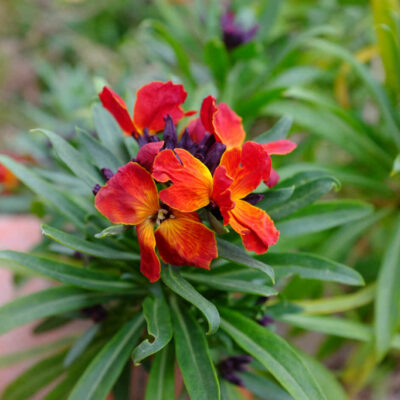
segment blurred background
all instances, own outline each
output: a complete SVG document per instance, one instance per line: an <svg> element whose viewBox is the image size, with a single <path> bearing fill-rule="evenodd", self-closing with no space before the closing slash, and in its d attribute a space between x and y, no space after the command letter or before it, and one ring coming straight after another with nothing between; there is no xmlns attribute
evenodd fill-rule
<svg viewBox="0 0 400 400"><path fill-rule="evenodd" d="M399 209L399 182L397 174L400 170L398 101L400 92L399 3L395 0L252 0L246 1L182 0L1 0L0 5L0 152L10 153L24 160L52 168L46 153L48 144L42 135L27 132L39 126L56 132L74 142L76 126L93 131L92 106L105 83L111 86L125 99L131 110L138 88L149 81L170 79L184 84L189 94L187 108L198 108L204 95L213 94L230 105L243 117L248 136L252 137L267 130L282 116L294 118L290 138L298 143L298 149L285 159L285 167L277 158L276 163L281 178L317 167L334 175L342 184L340 192L329 196L363 199L376 207L373 215L355 224L304 235L285 238L279 243L279 247L318 253L356 268L367 282L366 291L359 293L350 288L339 288L304 279L293 279L283 292L288 300L299 301L320 298L346 296L341 304L325 302L325 315L341 313L357 322L373 323L375 287L388 239L392 234L394 215ZM289 332L308 352L312 352L336 372L354 399L398 399L400 395L400 359L396 353L377 359L372 357L368 345L341 338L347 334L305 335L299 326ZM15 185L11 190L4 190L0 204L0 248L28 249L40 240L39 221L43 211L24 188ZM3 301L27 289L7 271L2 272L0 293L9 293ZM235 17L234 27L224 24L221 18L228 12ZM0 355L11 344L1 338Z"/></svg>

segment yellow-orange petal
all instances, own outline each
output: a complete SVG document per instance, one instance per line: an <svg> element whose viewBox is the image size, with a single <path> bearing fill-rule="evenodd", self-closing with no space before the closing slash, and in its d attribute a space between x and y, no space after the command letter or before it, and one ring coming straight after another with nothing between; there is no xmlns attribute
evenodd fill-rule
<svg viewBox="0 0 400 400"><path fill-rule="evenodd" d="M162 131L165 126L164 116L170 115L175 125L186 115L181 106L188 96L182 84L174 84L170 81L166 82L152 82L144 86L138 90L133 115L133 120L135 127L141 134L146 127L150 133L154 133ZM190 111L188 115L193 115Z"/></svg>
<svg viewBox="0 0 400 400"><path fill-rule="evenodd" d="M227 149L230 149L236 147L240 147L243 143L245 139L246 134L243 127L242 122L242 118L237 115L226 103L221 103L217 106L217 110L213 117L214 134L219 141L226 145Z"/></svg>
<svg viewBox="0 0 400 400"><path fill-rule="evenodd" d="M247 250L256 252L257 254L261 254L267 251L270 246L275 244L279 237L279 232L276 228L273 221L266 212L242 200L237 200L234 209L229 212L230 216L229 223L234 230L241 235L244 246Z"/></svg>
<svg viewBox="0 0 400 400"><path fill-rule="evenodd" d="M220 165L225 167L227 175L233 179L233 182L230 188L232 192L232 199L234 200L243 198L256 189L262 180L266 180L269 178L271 169L271 160L269 155L265 151L261 145L257 143L249 141L244 144L241 149L237 147L226 151L221 158Z"/></svg>
<svg viewBox="0 0 400 400"><path fill-rule="evenodd" d="M154 223L150 219L146 219L145 221L140 224L136 226L137 233L141 259L140 268L141 273L145 276L152 282L157 281L160 277L160 262L156 254L155 249L156 243L154 231Z"/></svg>
<svg viewBox="0 0 400 400"><path fill-rule="evenodd" d="M100 189L95 198L95 205L99 212L108 218L111 222L119 224L136 225L141 223L148 217L157 213L159 206L157 191L156 186L149 172L137 163L130 162L118 170L114 176Z"/></svg>
<svg viewBox="0 0 400 400"><path fill-rule="evenodd" d="M153 176L157 181L162 182L172 181L172 185L166 189L162 190L159 195L161 201L171 207L184 212L193 212L207 205L210 201L213 182L211 174L207 167L199 160L187 151L183 149L175 149L174 151L170 150L165 150L158 154L153 163Z"/></svg>
<svg viewBox="0 0 400 400"><path fill-rule="evenodd" d="M172 215L175 217L162 222L156 230L155 234L158 251L161 258L164 262L174 265L186 265L209 269L211 261L218 256L215 236L213 232L200 222L196 214L192 213L181 213L174 210Z"/></svg>
<svg viewBox="0 0 400 400"><path fill-rule="evenodd" d="M113 116L117 122L120 126L125 135L130 135L134 134L137 138L137 133L135 132L135 128L133 124L132 119L128 112L126 104L120 96L110 88L104 87L102 91L99 95L99 97L102 103L103 107L107 109Z"/></svg>

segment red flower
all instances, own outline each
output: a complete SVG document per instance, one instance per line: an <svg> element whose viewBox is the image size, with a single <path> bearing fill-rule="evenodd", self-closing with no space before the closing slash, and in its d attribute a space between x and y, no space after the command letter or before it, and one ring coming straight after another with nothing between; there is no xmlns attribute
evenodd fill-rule
<svg viewBox="0 0 400 400"><path fill-rule="evenodd" d="M165 125L164 118L169 114L176 125L185 115L193 115L193 112L184 112L181 106L185 101L187 94L182 85L169 82L152 82L138 89L132 119L129 113L126 104L118 94L108 87L104 87L99 97L103 105L114 117L123 131L125 135L134 135L136 139L138 136L143 134L146 129L152 134L162 131Z"/></svg>
<svg viewBox="0 0 400 400"><path fill-rule="evenodd" d="M95 199L95 207L113 223L132 225L136 226L141 255L141 271L152 283L160 278L160 262L155 251L156 245L160 257L166 263L177 265L191 265L202 268L209 269L211 260L217 256L216 240L213 232L201 223L196 212L183 212L160 203L155 183L149 172L137 163L131 162L120 168L117 172L98 192Z"/></svg>
<svg viewBox="0 0 400 400"><path fill-rule="evenodd" d="M199 160L183 149L175 149L176 156L172 150L164 150L155 158L153 166L153 177L160 182L172 181L172 185L166 189L162 190L159 195L162 202L175 209L185 212L193 212L211 203L216 204L219 208L225 225L229 224L241 237L246 249L254 251L259 254L264 252L278 240L279 234L272 221L266 212L250 204L243 199L258 187L261 180L268 181L271 170L271 158L261 145L253 142L247 142L241 147L236 147L226 151L222 156L220 164L216 169L213 176L207 167Z"/></svg>
<svg viewBox="0 0 400 400"><path fill-rule="evenodd" d="M0 189L3 189L0 193L9 193L13 191L19 184L19 180L11 171L7 169L4 165L0 164ZM25 155L27 156L22 156L4 152L2 154L6 155L12 158L18 162L34 162L34 160L31 156Z"/></svg>

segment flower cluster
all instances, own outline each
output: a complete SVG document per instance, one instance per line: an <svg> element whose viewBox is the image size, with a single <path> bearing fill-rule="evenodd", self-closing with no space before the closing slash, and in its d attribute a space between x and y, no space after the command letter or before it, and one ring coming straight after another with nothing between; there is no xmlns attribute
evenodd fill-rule
<svg viewBox="0 0 400 400"><path fill-rule="evenodd" d="M270 187L277 183L278 176L271 166L271 154L287 154L296 147L289 139L263 144L245 140L246 135L240 117L225 103L217 104L216 99L210 95L203 100L199 116L188 123L178 135L177 125L184 117L194 115L193 111L185 112L182 107L187 95L182 85L165 82L152 82L138 90L132 118L122 99L109 88L105 87L99 96L103 105L114 117L125 134L132 135L140 145L137 157L119 169L96 193L95 204L97 209L113 223L135 225L141 253L141 271L152 283L160 278L160 261L155 250L164 262L175 265L189 265L209 269L210 263L218 255L214 231L207 226L204 221L220 220L225 226L229 226L241 236L245 248L258 254L263 253L278 240L279 233L268 214L254 205L263 197L252 193L263 180Z"/></svg>

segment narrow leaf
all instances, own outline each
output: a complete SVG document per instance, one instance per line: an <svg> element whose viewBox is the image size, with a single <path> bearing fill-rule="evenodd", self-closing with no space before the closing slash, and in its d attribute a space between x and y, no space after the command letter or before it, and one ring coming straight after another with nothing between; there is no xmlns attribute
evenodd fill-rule
<svg viewBox="0 0 400 400"><path fill-rule="evenodd" d="M287 136L292 126L293 122L293 118L290 116L282 116L279 120L271 129L256 137L254 141L261 144L279 140L282 139L286 139Z"/></svg>
<svg viewBox="0 0 400 400"><path fill-rule="evenodd" d="M219 257L250 268L256 269L264 273L274 282L274 270L268 265L258 260L253 258L245 252L242 248L222 239L217 239L218 251Z"/></svg>
<svg viewBox="0 0 400 400"><path fill-rule="evenodd" d="M142 315L138 315L125 324L102 349L90 364L72 391L68 398L70 400L105 400L122 371L128 359L133 348L138 340L142 330L144 319Z"/></svg>
<svg viewBox="0 0 400 400"><path fill-rule="evenodd" d="M245 351L259 361L296 400L326 400L326 396L322 393L321 389L295 349L280 337L262 326L234 311L226 309L220 309L222 317L221 328Z"/></svg>
<svg viewBox="0 0 400 400"><path fill-rule="evenodd" d="M125 281L113 275L99 271L77 267L73 265L18 252L4 250L0 252L0 259L13 261L25 267L58 281L87 289L112 292L124 292L133 293L136 286L129 281Z"/></svg>
<svg viewBox="0 0 400 400"><path fill-rule="evenodd" d="M178 304L175 297L170 301L173 309L172 317L175 335L174 336L177 360L182 373L185 385L191 400L207 400L211 399L220 400L220 390L215 369L209 353L208 344L201 328L195 320L184 307Z"/></svg>
<svg viewBox="0 0 400 400"><path fill-rule="evenodd" d="M206 318L208 322L209 328L208 334L213 334L219 329L220 319L218 311L214 304L209 301L205 298L188 282L183 278L175 267L164 265L162 269L161 277L163 282L174 292L192 304L200 310Z"/></svg>
<svg viewBox="0 0 400 400"><path fill-rule="evenodd" d="M140 256L137 254L116 250L101 244L90 242L71 234L66 233L53 227L46 225L42 225L42 233L46 236L61 244L80 252L102 258L122 260L139 260Z"/></svg>

